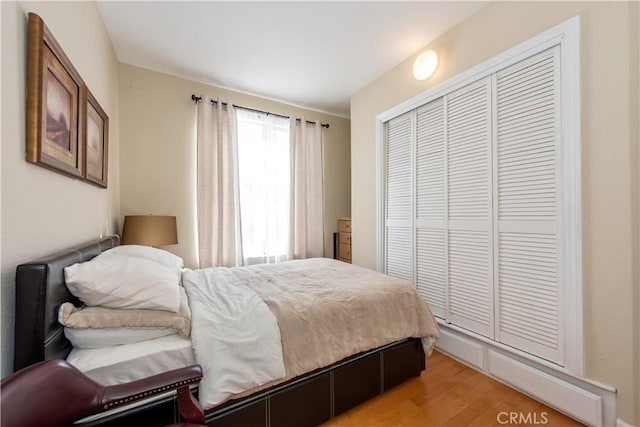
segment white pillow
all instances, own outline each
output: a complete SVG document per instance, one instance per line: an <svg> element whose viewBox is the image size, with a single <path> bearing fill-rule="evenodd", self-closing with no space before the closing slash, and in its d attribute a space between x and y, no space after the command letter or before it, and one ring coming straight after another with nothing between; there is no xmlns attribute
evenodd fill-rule
<svg viewBox="0 0 640 427"><path fill-rule="evenodd" d="M103 253L106 254L121 255L125 256L142 258L157 262L169 268L179 270L184 266L183 259L170 252L152 247L137 245L120 245L108 250Z"/></svg>
<svg viewBox="0 0 640 427"><path fill-rule="evenodd" d="M82 349L107 347L134 343L154 339L174 334L178 334L176 330L171 328L130 328L124 327L96 329L81 329L65 327L64 334L74 347Z"/></svg>
<svg viewBox="0 0 640 427"><path fill-rule="evenodd" d="M146 258L131 257L105 252L87 262L75 264L64 269L66 284L72 294L79 298L85 305L122 309L153 309L177 312L180 304L180 285L181 274L179 270L172 269Z"/></svg>

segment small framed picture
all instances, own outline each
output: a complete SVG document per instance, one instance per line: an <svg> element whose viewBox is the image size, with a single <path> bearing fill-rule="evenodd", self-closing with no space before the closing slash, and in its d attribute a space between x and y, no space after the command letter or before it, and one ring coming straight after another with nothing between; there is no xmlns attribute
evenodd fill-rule
<svg viewBox="0 0 640 427"><path fill-rule="evenodd" d="M38 15L30 13L28 25L27 125L27 161L82 179L84 175L83 138L84 134L83 125L84 107L82 97L84 82L52 34Z"/></svg>
<svg viewBox="0 0 640 427"><path fill-rule="evenodd" d="M85 163L84 168L86 180L101 187L107 188L108 168L108 154L109 118L99 104L91 92L85 87L86 100L85 107L85 119L84 128L86 133L84 150L85 156Z"/></svg>

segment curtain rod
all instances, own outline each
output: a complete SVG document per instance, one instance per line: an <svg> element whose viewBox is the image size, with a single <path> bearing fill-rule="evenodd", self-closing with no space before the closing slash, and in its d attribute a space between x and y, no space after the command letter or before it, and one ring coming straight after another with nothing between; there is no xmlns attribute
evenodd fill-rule
<svg viewBox="0 0 640 427"><path fill-rule="evenodd" d="M275 116L289 119L290 117L275 113L260 110L252 108L235 105L235 107L246 110L264 114L271 115ZM196 104L202 100L202 97L199 97L192 93L191 98ZM328 124L320 123L322 127L328 128L331 126ZM307 120L305 121L309 124L314 124L316 123L311 121ZM211 103L215 103L220 102L215 100L211 100ZM227 105L227 102L222 102L221 105ZM301 121L301 118L296 118L296 121Z"/></svg>

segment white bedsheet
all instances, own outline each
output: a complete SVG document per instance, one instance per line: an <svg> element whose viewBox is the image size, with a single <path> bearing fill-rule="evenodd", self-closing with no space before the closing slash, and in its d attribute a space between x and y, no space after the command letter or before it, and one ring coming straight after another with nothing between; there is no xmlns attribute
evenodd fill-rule
<svg viewBox="0 0 640 427"><path fill-rule="evenodd" d="M67 361L98 383L106 385L120 384L176 369L193 365L195 361L190 339L175 334L164 337L130 344L90 349L73 349L67 357Z"/></svg>
<svg viewBox="0 0 640 427"><path fill-rule="evenodd" d="M203 378L200 385L199 399L205 409L212 407L237 394L285 376L281 339L277 320L271 311L258 295L234 276L229 269L220 267L200 270L184 270L182 279L189 298L192 315L192 325L191 336L196 360L203 368Z"/></svg>

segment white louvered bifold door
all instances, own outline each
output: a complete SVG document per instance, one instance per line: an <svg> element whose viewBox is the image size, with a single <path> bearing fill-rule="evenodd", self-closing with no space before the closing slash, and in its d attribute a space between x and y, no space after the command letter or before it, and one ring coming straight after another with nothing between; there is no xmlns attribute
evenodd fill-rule
<svg viewBox="0 0 640 427"><path fill-rule="evenodd" d="M488 337L494 338L493 285L493 265L491 135L491 79L487 78L462 88L446 97L447 145L447 174L448 246L449 312L448 318L451 322Z"/></svg>
<svg viewBox="0 0 640 427"><path fill-rule="evenodd" d="M416 119L416 262L416 284L418 292L429 305L434 315L445 318L447 297L446 286L446 221L445 142L446 133L443 98L439 98L418 109Z"/></svg>
<svg viewBox="0 0 640 427"><path fill-rule="evenodd" d="M413 255L414 251L412 230L413 226L413 171L412 167L413 161L412 155L414 134L414 113L410 112L391 120L386 124L385 133L385 252L385 272L392 276L413 281Z"/></svg>
<svg viewBox="0 0 640 427"><path fill-rule="evenodd" d="M558 243L560 135L559 122L559 47L555 47L496 73L496 152L495 161L497 193L497 249L496 272L497 340L555 362L562 362L559 308L561 297L559 275L560 256Z"/></svg>

